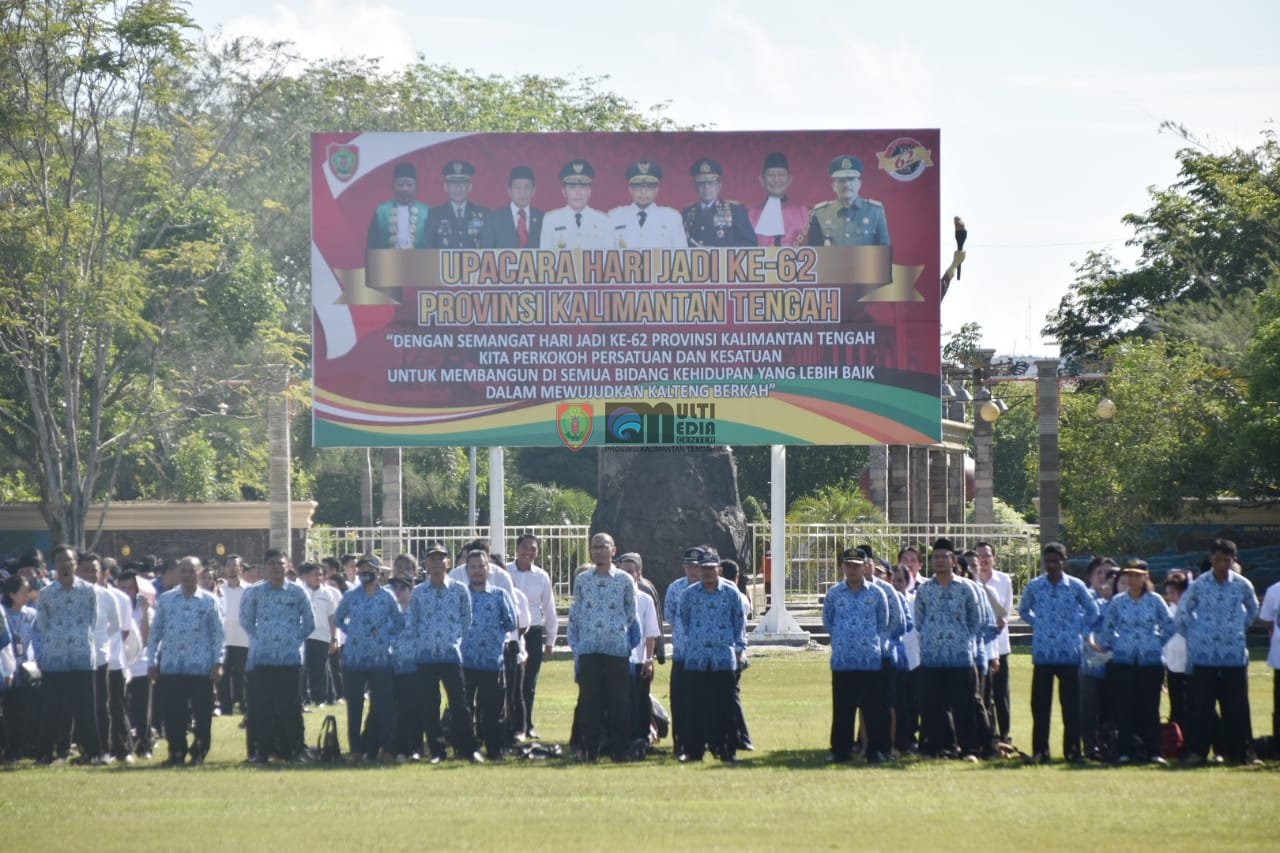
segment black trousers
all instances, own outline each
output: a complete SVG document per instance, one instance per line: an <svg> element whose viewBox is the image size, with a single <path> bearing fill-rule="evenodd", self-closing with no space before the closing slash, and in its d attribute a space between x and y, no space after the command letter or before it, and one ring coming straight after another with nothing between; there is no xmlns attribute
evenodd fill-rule
<svg viewBox="0 0 1280 853"><path fill-rule="evenodd" d="M1009 654L1001 654L999 658L1000 665L998 671L994 675L990 675L987 681L988 691L986 702L989 710L994 714L996 731L999 738L1006 741L1009 737L1011 718L1011 704L1009 684Z"/></svg>
<svg viewBox="0 0 1280 853"><path fill-rule="evenodd" d="M1196 666L1191 674L1191 692L1192 726L1187 736L1185 753L1206 756L1211 744L1219 755L1230 761L1244 761L1252 746L1251 714L1247 689L1247 667L1216 667ZM1222 725L1215 731L1214 723L1215 709L1220 707Z"/></svg>
<svg viewBox="0 0 1280 853"><path fill-rule="evenodd" d="M647 745L651 726L652 708L650 698L652 679L652 672L648 678L643 677L642 672L644 665L629 662L632 713L630 727L630 737L632 742L643 740Z"/></svg>
<svg viewBox="0 0 1280 853"><path fill-rule="evenodd" d="M126 697L126 686L123 670L107 670L107 700L110 736L110 752L113 757L122 760L134 750L128 717Z"/></svg>
<svg viewBox="0 0 1280 853"><path fill-rule="evenodd" d="M164 717L165 734L171 760L183 760L189 753L201 759L209 750L211 743L211 728L213 708L213 697L208 676L190 675L161 675L160 679L166 681ZM194 720L194 740L188 745L187 732L188 724Z"/></svg>
<svg viewBox="0 0 1280 853"><path fill-rule="evenodd" d="M407 755L421 754L423 749L424 720L422 679L416 671L412 673L395 673L392 680L392 688L395 706L395 721L394 750L397 755ZM347 714L351 713L350 706Z"/></svg>
<svg viewBox="0 0 1280 853"><path fill-rule="evenodd" d="M1169 719L1178 724L1185 734L1191 723L1191 713L1189 695L1190 676L1186 673L1178 673L1166 670L1166 675L1170 709Z"/></svg>
<svg viewBox="0 0 1280 853"><path fill-rule="evenodd" d="M527 728L527 717L524 704L523 683L524 665L519 662L519 641L506 641L504 649L502 680L503 690L503 718L504 740L508 743L512 742L514 735L524 733Z"/></svg>
<svg viewBox="0 0 1280 853"><path fill-rule="evenodd" d="M1273 670L1273 704L1272 727L1272 735L1274 743L1273 749L1280 745L1280 669Z"/></svg>
<svg viewBox="0 0 1280 853"><path fill-rule="evenodd" d="M733 709L734 671L704 671L686 670L686 685L688 692L688 707L693 711L687 727L686 754L692 759L697 760L703 757L705 747L709 747L714 755L723 759L733 758L737 749L737 735Z"/></svg>
<svg viewBox="0 0 1280 853"><path fill-rule="evenodd" d="M39 734L37 727L38 716L36 703L40 697L40 689L28 685L11 687L0 694L0 708L3 718L3 737L0 741L0 758L6 761L15 761L36 755Z"/></svg>
<svg viewBox="0 0 1280 853"><path fill-rule="evenodd" d="M584 753L589 758L597 758L601 740L603 714L607 713L609 743L613 759L625 759L630 741L629 734L631 715L629 696L628 658L603 654L586 654L579 656L578 678L579 686L577 714Z"/></svg>
<svg viewBox="0 0 1280 853"><path fill-rule="evenodd" d="M524 666L522 685L524 719L522 731L527 734L534 729L533 710L538 679L544 656L544 647L547 641L544 626L535 626L528 629L525 635L525 641L527 656Z"/></svg>
<svg viewBox="0 0 1280 853"><path fill-rule="evenodd" d="M989 757L992 753L996 736L994 718L987 700L992 678L987 663L975 667L974 676L975 694L971 702L974 713L975 724L975 736L980 756Z"/></svg>
<svg viewBox="0 0 1280 853"><path fill-rule="evenodd" d="M346 690L347 732L350 752L373 758L380 750L385 754L393 753L394 745L393 674L386 670L357 670L347 669L344 674L343 682ZM366 687L370 695L370 711L367 722L364 718L364 702ZM420 750L420 745L408 753L397 754L411 754Z"/></svg>
<svg viewBox="0 0 1280 853"><path fill-rule="evenodd" d="M249 648L242 646L226 645L225 650L222 678L219 682L219 704L223 714L232 714L235 704L239 704L241 713L247 712L245 667Z"/></svg>
<svg viewBox="0 0 1280 853"><path fill-rule="evenodd" d="M683 660L672 657L671 664L669 691L672 742L674 754L678 755L685 752L685 729L689 718L685 708L686 695L685 684L685 670Z"/></svg>
<svg viewBox="0 0 1280 853"><path fill-rule="evenodd" d="M346 694L341 664L341 646L339 652L328 655L328 701L333 704L340 698L345 698Z"/></svg>
<svg viewBox="0 0 1280 853"><path fill-rule="evenodd" d="M1159 711L1164 670L1160 664L1145 666L1118 664L1113 661L1108 664L1107 672L1110 694L1113 699L1113 714L1117 729L1119 754L1133 757L1134 737L1141 740L1145 758L1160 756L1160 724Z"/></svg>
<svg viewBox="0 0 1280 853"><path fill-rule="evenodd" d="M108 666L104 664L94 670L93 678L94 688L94 718L101 754L107 754L109 747L109 740L111 732L109 705ZM79 742L80 733L77 726L75 736Z"/></svg>
<svg viewBox="0 0 1280 853"><path fill-rule="evenodd" d="M469 757L475 750L474 735L474 717L466 696L463 670L460 664L419 664L418 671L423 699L421 709L428 749L431 754L443 757L445 753L445 741L442 729L440 708L441 700L440 690L443 685L451 717L449 733L456 755Z"/></svg>
<svg viewBox="0 0 1280 853"><path fill-rule="evenodd" d="M1031 709L1033 721L1032 750L1034 755L1049 754L1049 735L1054 679L1057 679L1060 709L1063 721L1063 755L1069 759L1078 757L1080 753L1080 716L1081 712L1080 693L1081 678L1078 665L1034 665L1031 692Z"/></svg>
<svg viewBox="0 0 1280 853"><path fill-rule="evenodd" d="M253 698L247 718L247 735L251 756L267 757L274 755L290 760L301 754L305 746L300 689L300 666L258 666L248 674L248 689Z"/></svg>
<svg viewBox="0 0 1280 853"><path fill-rule="evenodd" d="M973 699L976 692L975 671L972 666L951 668L921 666L919 670L920 701L922 709L922 725L926 741L921 751L930 756L950 751L953 744L964 754L977 753Z"/></svg>
<svg viewBox="0 0 1280 853"><path fill-rule="evenodd" d="M100 757L102 752L97 733L97 724L94 703L94 673L90 670L66 672L43 672L41 689L43 722L39 757L45 760L68 757L72 728L76 729L76 738L84 755L91 758Z"/></svg>
<svg viewBox="0 0 1280 853"><path fill-rule="evenodd" d="M753 744L745 718L745 714L741 699L740 685L742 670L735 670L734 675L734 684L733 699L736 728L736 740L738 748L745 748ZM646 715L650 711L646 705Z"/></svg>
<svg viewBox="0 0 1280 853"><path fill-rule="evenodd" d="M500 755L506 742L502 715L504 699L504 692L501 673L496 671L465 669L462 674L467 703L472 709L477 731L489 757L496 758Z"/></svg>
<svg viewBox="0 0 1280 853"><path fill-rule="evenodd" d="M153 751L154 741L152 730L152 684L146 675L132 677L126 688L127 711L135 749L138 755L144 755Z"/></svg>
<svg viewBox="0 0 1280 853"><path fill-rule="evenodd" d="M1080 686L1080 736L1085 754L1091 756L1099 754L1104 745L1103 738L1107 722L1112 722L1110 697L1111 691L1106 678L1096 678L1086 674L1082 671L1079 676Z"/></svg>
<svg viewBox="0 0 1280 853"><path fill-rule="evenodd" d="M874 754L881 751L879 747L887 738L888 719L884 713L884 708L881 673L877 671L831 671L832 693L832 721L830 735L830 745L833 756L838 759L850 759L854 753L857 715L860 711L867 734L869 753Z"/></svg>
<svg viewBox="0 0 1280 853"><path fill-rule="evenodd" d="M919 729L918 680L919 669L911 670L901 670L896 672L896 691L894 745L899 752L907 752L917 747L917 734Z"/></svg>
<svg viewBox="0 0 1280 853"><path fill-rule="evenodd" d="M329 641L308 638L304 644L304 663L306 675L306 686L305 701L313 705L324 704L330 700L328 661L329 655Z"/></svg>

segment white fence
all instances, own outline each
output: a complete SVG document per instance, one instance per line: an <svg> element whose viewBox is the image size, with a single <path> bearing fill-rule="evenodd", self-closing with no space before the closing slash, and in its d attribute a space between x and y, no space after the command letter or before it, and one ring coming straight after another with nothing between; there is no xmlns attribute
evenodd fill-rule
<svg viewBox="0 0 1280 853"><path fill-rule="evenodd" d="M458 557L464 545L477 538L488 538L488 526L468 527L418 526L397 528L369 527L316 527L309 532L306 552L309 560L346 554L375 554L386 563L400 554L420 555L429 541L441 541L453 556ZM585 525L531 525L527 526L507 526L506 531L507 542L500 548L495 545L494 550L503 554L508 562L514 558L516 539L528 532L537 536L540 544L539 556L536 562L550 574L556 596L566 599L571 595L571 584L578 567L589 560L589 528Z"/></svg>

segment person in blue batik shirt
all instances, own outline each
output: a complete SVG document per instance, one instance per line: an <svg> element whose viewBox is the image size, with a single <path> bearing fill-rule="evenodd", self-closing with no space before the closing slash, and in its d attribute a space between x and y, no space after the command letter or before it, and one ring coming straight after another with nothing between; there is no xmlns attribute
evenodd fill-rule
<svg viewBox="0 0 1280 853"><path fill-rule="evenodd" d="M408 612L413 590L412 581L402 577L392 577L386 586L394 595L400 609L403 628L393 641L391 650L392 662L392 688L395 710L393 747L397 764L420 760L423 753L424 726L422 682L418 674L416 641L408 624Z"/></svg>
<svg viewBox="0 0 1280 853"><path fill-rule="evenodd" d="M76 577L77 553L71 546L59 545L52 551L56 580L42 589L37 600L38 663L42 674L43 727L38 763L45 764L66 760L69 751L72 726L74 721L76 737L85 757L92 763L102 763L102 750L99 742L93 693L94 651L94 627L98 618L98 598L93 586Z"/></svg>
<svg viewBox="0 0 1280 853"><path fill-rule="evenodd" d="M266 579L245 591L241 603L239 621L251 640L247 664L251 702L247 723L251 763L264 764L273 754L285 760L306 761L300 675L302 662L301 646L314 629L314 616L309 597L302 586L288 580L289 558L279 549L269 549L264 556Z"/></svg>
<svg viewBox="0 0 1280 853"><path fill-rule="evenodd" d="M342 649L342 681L347 707L347 728L350 762L355 763L374 758L381 751L384 757L394 756L392 683L393 677L392 644L404 628L404 618L394 594L379 585L380 561L373 555L360 558L355 566L359 585L344 594L335 613L335 624L347 637ZM371 696L368 720L364 720L364 697L366 689Z"/></svg>
<svg viewBox="0 0 1280 853"><path fill-rule="evenodd" d="M576 715L580 728L582 759L595 762L600 750L603 714L607 711L610 748L614 762L628 761L630 717L628 660L634 643L631 638L639 635L635 601L636 589L633 579L611 563L617 550L613 539L608 533L599 533L591 538L590 553L595 568L581 573L575 579L570 616L570 644L577 658L579 693Z"/></svg>
<svg viewBox="0 0 1280 853"><path fill-rule="evenodd" d="M976 761L979 750L976 734L976 720L972 704L977 692L974 639L981 628L981 610L974 587L955 575L956 553L950 540L941 537L934 543L931 560L934 575L918 587L914 607L914 619L921 643L920 700L922 723L922 756L938 757L957 753L967 760Z"/></svg>
<svg viewBox="0 0 1280 853"><path fill-rule="evenodd" d="M1033 728L1031 760L1037 763L1049 763L1049 731L1054 678L1058 680L1061 711L1063 719L1063 752L1068 761L1081 761L1080 736L1079 673L1082 639L1085 631L1092 629L1099 611L1084 583L1064 573L1067 559L1066 549L1061 543L1051 542L1044 546L1042 556L1045 573L1029 582L1022 595L1019 605L1019 615L1033 630L1033 673L1031 693Z"/></svg>
<svg viewBox="0 0 1280 853"><path fill-rule="evenodd" d="M1235 542L1219 538L1213 544L1209 555L1212 569L1194 580L1181 600L1175 622L1178 631L1187 638L1188 662L1191 668L1190 685L1192 724L1186 738L1185 762L1194 765L1203 763L1214 738L1213 722L1215 707L1220 707L1222 720L1220 745L1215 748L1226 761L1241 762L1255 760L1252 755L1252 733L1247 681L1248 653L1244 634L1258 617L1259 605L1252 583L1235 570L1237 551Z"/></svg>
<svg viewBox="0 0 1280 853"><path fill-rule="evenodd" d="M488 579L491 565L488 552L477 550L468 554L466 563L471 600L472 619L463 636L462 643L464 682L468 704L472 707L476 725L490 760L502 760L503 739L502 717L504 698L502 675L506 634L516 626L516 620L512 598L506 590L490 585Z"/></svg>
<svg viewBox="0 0 1280 853"><path fill-rule="evenodd" d="M862 548L851 548L841 554L839 563L846 579L828 590L823 603L823 625L831 639L832 703L832 722L830 736L830 761L840 763L851 761L853 754L856 715L861 711L869 743L879 743L886 739L889 721L883 710L882 683L879 674L881 666L881 650L888 635L888 603L885 595L877 586L867 583L864 572L867 556ZM869 748L867 756L868 763L878 763L887 759L887 754Z"/></svg>
<svg viewBox="0 0 1280 853"><path fill-rule="evenodd" d="M1131 558L1122 571L1121 589L1110 599L1091 642L1091 648L1112 653L1107 669L1108 690L1117 727L1119 753L1115 763L1126 764L1132 760L1135 736L1140 739L1147 760L1156 764L1166 764L1160 753L1160 699L1164 673L1162 654L1164 644L1174 633L1173 620L1163 599L1154 593L1149 580L1147 562Z"/></svg>
<svg viewBox="0 0 1280 853"><path fill-rule="evenodd" d="M182 766L189 752L192 766L201 765L210 748L214 687L220 678L224 636L221 617L213 595L197 586L201 560L189 555L179 561L180 585L157 598L155 618L150 630L147 647L150 665L147 675L152 682L164 681L165 706L162 711L169 752L166 766ZM194 741L188 747L187 730L189 720L194 721Z"/></svg>
<svg viewBox="0 0 1280 853"><path fill-rule="evenodd" d="M686 684L689 694L688 708L692 710L682 761L701 761L705 745L709 746L713 754L726 763L735 763L738 743L733 698L734 674L745 665L745 621L741 601L736 586L719 576L720 556L712 549L704 549L699 584L684 589L679 604L684 631Z"/></svg>
<svg viewBox="0 0 1280 853"><path fill-rule="evenodd" d="M702 546L685 550L682 559L685 576L673 580L666 589L663 605L663 616L671 628L671 639L672 647L669 692L673 753L678 757L684 753L684 729L690 714L686 709L686 696L684 658L683 627L679 615L679 599L684 590L698 583L700 570L699 565L706 550Z"/></svg>
<svg viewBox="0 0 1280 853"><path fill-rule="evenodd" d="M474 720L464 687L461 646L464 633L472 619L471 599L467 586L447 576L448 553L442 543L434 542L427 545L426 564L429 578L413 590L408 613L408 627L415 639L420 686L425 716L424 721L431 764L444 760L446 748L440 714L440 688L444 687L451 714L450 734L457 757L476 762L484 760L475 750L473 732Z"/></svg>

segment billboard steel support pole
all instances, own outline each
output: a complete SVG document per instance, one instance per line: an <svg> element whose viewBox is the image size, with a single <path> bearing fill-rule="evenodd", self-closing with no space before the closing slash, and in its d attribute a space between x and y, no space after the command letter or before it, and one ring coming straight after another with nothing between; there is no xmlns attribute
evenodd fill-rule
<svg viewBox="0 0 1280 853"><path fill-rule="evenodd" d="M771 525L770 553L771 557L771 574L770 578L771 594L769 610L751 634L751 641L758 643L778 642L791 643L808 643L809 636L786 609L785 594L787 551L785 539L786 509L786 447L782 445L771 445L771 498L770 503Z"/></svg>

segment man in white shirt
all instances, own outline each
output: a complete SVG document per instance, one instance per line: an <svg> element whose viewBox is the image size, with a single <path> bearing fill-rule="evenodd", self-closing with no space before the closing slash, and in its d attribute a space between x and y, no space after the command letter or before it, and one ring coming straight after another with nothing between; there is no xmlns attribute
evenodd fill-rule
<svg viewBox="0 0 1280 853"><path fill-rule="evenodd" d="M244 592L248 585L243 578L244 567L243 558L233 553L224 560L222 573L224 582L222 587L225 654L222 679L219 685L219 703L222 713L231 714L234 706L238 701L242 715L246 711L247 701L245 686L245 665L248 654L249 637L239 622L240 606Z"/></svg>
<svg viewBox="0 0 1280 853"><path fill-rule="evenodd" d="M97 618L95 622L93 638L94 644L94 704L97 739L103 754L99 757L103 763L112 763L115 759L109 748L112 734L111 727L109 680L108 676L111 645L111 638L120 636L122 628L118 604L106 587L102 585L102 574L101 559L96 553L85 552L78 555L76 573L79 578L92 586L97 598ZM95 756L88 756L92 762Z"/></svg>
<svg viewBox="0 0 1280 853"><path fill-rule="evenodd" d="M129 596L114 586L107 584L108 578L118 576L120 572L118 564L108 557L103 570L100 574L100 585L106 589L115 603L120 630L110 636L107 678L107 707L110 738L104 743L113 759L130 763L134 762L133 746L127 709L126 687L129 676L127 671L126 644L133 646L138 641L128 642L133 631L132 604Z"/></svg>
<svg viewBox="0 0 1280 853"><path fill-rule="evenodd" d="M568 205L549 212L544 216L538 246L543 249L570 249L601 250L614 248L614 239L609 218L602 212L588 206L595 172L589 162L579 159L568 162L560 171L561 191Z"/></svg>
<svg viewBox="0 0 1280 853"><path fill-rule="evenodd" d="M620 249L687 248L688 242L681 214L673 208L655 205L663 173L658 163L647 160L633 162L625 171L632 204L615 208L608 214L613 229L615 245Z"/></svg>
<svg viewBox="0 0 1280 853"><path fill-rule="evenodd" d="M544 657L552 653L559 627L551 578L545 570L535 564L540 548L540 542L535 535L526 533L519 537L516 544L516 558L507 568L513 585L527 596L530 614L530 625L524 637L527 656L524 668L522 691L525 719L517 729L530 739L538 737L533 722L533 710L538 678Z"/></svg>
<svg viewBox="0 0 1280 853"><path fill-rule="evenodd" d="M306 590L311 603L315 626L304 645L304 663L309 701L314 707L334 700L328 677L328 657L337 650L335 614L339 602L334 590L322 581L318 564L305 562L298 570L299 578Z"/></svg>
<svg viewBox="0 0 1280 853"><path fill-rule="evenodd" d="M629 659L631 672L632 704L632 717L631 734L633 747L642 741L647 747L652 713L650 695L654 672L654 649L661 632L657 616L656 601L642 588L637 587L635 598L636 617L641 629L641 639L633 648ZM638 580L641 574L642 563L639 553L629 552L618 557L618 567Z"/></svg>
<svg viewBox="0 0 1280 853"><path fill-rule="evenodd" d="M1273 670L1273 700L1272 733L1273 741L1280 744L1280 630L1276 630L1280 624L1280 583L1273 583L1266 591L1259 612L1259 619L1266 623L1270 641L1267 663Z"/></svg>
<svg viewBox="0 0 1280 853"><path fill-rule="evenodd" d="M997 734L1002 743L1009 743L1011 701L1010 703L1008 659L1011 649L1007 616L1013 610L1013 591L1011 577L996 568L997 559L994 547L991 543L983 541L974 546L977 557L977 580L993 592L1005 615L996 612L998 632L995 642L996 662L992 668L991 677L985 681L988 695L984 697L986 705L995 711Z"/></svg>
<svg viewBox="0 0 1280 853"><path fill-rule="evenodd" d="M130 676L126 688L126 705L136 755L149 760L153 749L153 741L151 727L151 684L148 674L150 657L147 648L150 627L155 614L147 597L141 591L136 570L127 567L119 576L117 583L131 603L131 631L137 631L139 654L129 665Z"/></svg>

